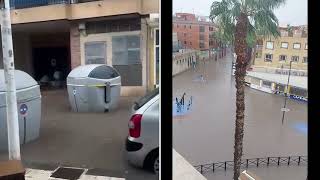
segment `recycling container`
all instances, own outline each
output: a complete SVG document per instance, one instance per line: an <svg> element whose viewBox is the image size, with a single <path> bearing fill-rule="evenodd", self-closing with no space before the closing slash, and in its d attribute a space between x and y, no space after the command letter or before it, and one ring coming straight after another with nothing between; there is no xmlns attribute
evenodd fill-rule
<svg viewBox="0 0 320 180"><path fill-rule="evenodd" d="M70 72L67 78L67 86L70 104L73 111L78 112L106 112L117 108L119 100L121 87L121 79L120 75L117 70L110 66L103 64L91 64L77 67Z"/></svg>
<svg viewBox="0 0 320 180"><path fill-rule="evenodd" d="M24 72L19 70L15 70L16 91L17 95L17 107L18 113L19 131L20 143L23 144L29 142L38 138L39 134L41 115L41 98L40 87L38 84L31 76ZM7 122L6 105L6 90L4 74L4 70L0 68L0 151L8 149Z"/></svg>

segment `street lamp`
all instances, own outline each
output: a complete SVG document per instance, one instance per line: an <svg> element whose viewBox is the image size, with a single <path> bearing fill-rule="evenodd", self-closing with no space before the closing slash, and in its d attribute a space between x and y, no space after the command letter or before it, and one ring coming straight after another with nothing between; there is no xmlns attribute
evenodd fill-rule
<svg viewBox="0 0 320 180"><path fill-rule="evenodd" d="M282 125L284 122L285 112L289 111L290 110L286 109L287 99L287 97L289 86L290 77L292 64L293 61L290 61L290 65L289 70L288 79L286 89L284 101L284 105L282 109L281 109L283 113L282 116Z"/></svg>

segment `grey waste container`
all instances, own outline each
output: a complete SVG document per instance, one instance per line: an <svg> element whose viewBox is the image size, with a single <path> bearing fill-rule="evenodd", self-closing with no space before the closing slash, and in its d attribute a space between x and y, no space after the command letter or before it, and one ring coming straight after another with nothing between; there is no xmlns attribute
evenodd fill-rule
<svg viewBox="0 0 320 180"><path fill-rule="evenodd" d="M40 88L38 84L31 76L24 72L19 70L15 70L15 75L17 95L18 114L20 141L21 144L34 140L39 137L40 122L41 116L41 99ZM6 90L4 77L4 73L3 69L0 69L0 150L7 150L8 146L7 136L6 103Z"/></svg>
<svg viewBox="0 0 320 180"><path fill-rule="evenodd" d="M77 67L70 72L67 78L67 86L69 98L69 101L73 111L78 112L105 112L117 108L120 95L121 85L121 78L118 72L112 67L108 66L104 64L91 64Z"/></svg>

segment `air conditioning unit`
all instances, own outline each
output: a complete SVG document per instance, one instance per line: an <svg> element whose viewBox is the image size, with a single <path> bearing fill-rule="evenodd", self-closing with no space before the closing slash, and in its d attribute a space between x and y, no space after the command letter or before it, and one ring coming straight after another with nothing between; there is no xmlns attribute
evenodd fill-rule
<svg viewBox="0 0 320 180"><path fill-rule="evenodd" d="M150 15L150 21L153 22L159 22L159 14L157 13L153 13L151 14Z"/></svg>
<svg viewBox="0 0 320 180"><path fill-rule="evenodd" d="M85 30L86 29L85 24L86 23L79 23L78 29L81 31L81 30Z"/></svg>

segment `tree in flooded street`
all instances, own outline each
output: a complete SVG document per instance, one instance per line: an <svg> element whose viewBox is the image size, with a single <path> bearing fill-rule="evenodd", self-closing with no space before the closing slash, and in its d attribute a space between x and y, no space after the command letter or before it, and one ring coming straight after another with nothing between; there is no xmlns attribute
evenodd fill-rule
<svg viewBox="0 0 320 180"><path fill-rule="evenodd" d="M245 102L244 100L245 78L247 68L251 60L252 49L251 48L255 46L256 40L258 38L278 37L280 34L278 30L278 20L273 11L285 3L285 0L223 0L218 2L214 1L211 6L210 13L210 19L218 25L219 30L219 35L223 37L223 39L228 41L234 46L237 57L236 62L235 80L236 84L236 110L235 133L234 156L234 180L238 180L240 173L241 160L243 148L244 122Z"/></svg>

